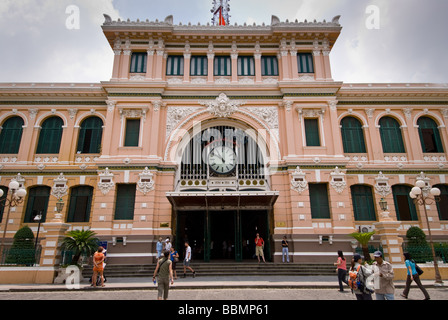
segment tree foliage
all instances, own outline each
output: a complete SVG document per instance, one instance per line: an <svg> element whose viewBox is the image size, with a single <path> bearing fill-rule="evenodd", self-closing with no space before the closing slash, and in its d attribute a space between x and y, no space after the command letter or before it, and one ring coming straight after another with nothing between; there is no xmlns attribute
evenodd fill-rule
<svg viewBox="0 0 448 320"><path fill-rule="evenodd" d="M85 255L89 256L93 254L97 249L99 245L99 240L96 236L96 233L90 230L72 230L67 233L67 237L64 238L62 244L62 248L73 252L73 257L71 263L72 265L76 265L81 255Z"/></svg>

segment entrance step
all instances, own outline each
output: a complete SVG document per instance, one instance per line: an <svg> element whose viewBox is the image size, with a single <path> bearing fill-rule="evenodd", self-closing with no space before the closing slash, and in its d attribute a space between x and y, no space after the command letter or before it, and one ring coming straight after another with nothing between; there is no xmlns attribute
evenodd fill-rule
<svg viewBox="0 0 448 320"><path fill-rule="evenodd" d="M191 267L196 271L197 275L202 277L207 276L272 276L276 275L307 276L321 276L336 275L336 268L333 264L279 263L236 263L238 262L230 263L204 263L192 263ZM106 277L143 277L152 278L155 268L155 264L151 265L112 265L108 264L105 269L104 273ZM92 266L86 266L82 273L85 278L90 278L92 274ZM182 261L176 265L177 277L182 276L183 270ZM191 272L187 271L190 276Z"/></svg>

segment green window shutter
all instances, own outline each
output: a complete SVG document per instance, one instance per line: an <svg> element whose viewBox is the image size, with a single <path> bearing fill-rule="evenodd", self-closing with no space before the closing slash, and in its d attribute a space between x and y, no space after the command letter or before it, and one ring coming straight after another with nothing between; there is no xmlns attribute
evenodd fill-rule
<svg viewBox="0 0 448 320"><path fill-rule="evenodd" d="M193 76L207 76L208 74L208 60L207 56L193 56L191 57L190 66L190 75Z"/></svg>
<svg viewBox="0 0 448 320"><path fill-rule="evenodd" d="M91 204L93 193L93 187L87 186L78 186L80 187L75 187L71 189L69 204L69 209L67 217L67 222L89 222L90 216Z"/></svg>
<svg viewBox="0 0 448 320"><path fill-rule="evenodd" d="M439 216L440 221L441 220L448 220L448 185L437 185L433 186L436 187L441 190L440 201L436 203Z"/></svg>
<svg viewBox="0 0 448 320"><path fill-rule="evenodd" d="M328 197L327 184L309 184L309 190L311 209L311 214L313 219L330 219L330 210Z"/></svg>
<svg viewBox="0 0 448 320"><path fill-rule="evenodd" d="M366 150L364 136L362 125L360 121L353 117L344 117L341 122L341 134L343 143L344 153L366 153Z"/></svg>
<svg viewBox="0 0 448 320"><path fill-rule="evenodd" d="M351 192L355 221L376 221L376 216L372 188L368 186L360 185L352 185L351 188Z"/></svg>
<svg viewBox="0 0 448 320"><path fill-rule="evenodd" d="M58 154L60 149L61 140L63 131L62 127L63 125L63 120L58 117L51 117L44 121L39 135L38 145L37 147L36 154Z"/></svg>
<svg viewBox="0 0 448 320"><path fill-rule="evenodd" d="M298 73L314 73L314 70L313 57L311 53L298 53L297 56L298 69Z"/></svg>
<svg viewBox="0 0 448 320"><path fill-rule="evenodd" d="M318 123L318 119L305 119L304 123L305 125L306 145L309 146L320 146L319 127Z"/></svg>
<svg viewBox="0 0 448 320"><path fill-rule="evenodd" d="M444 151L438 127L435 121L428 117L420 117L417 122L422 149L424 153L443 153Z"/></svg>
<svg viewBox="0 0 448 320"><path fill-rule="evenodd" d="M215 56L214 61L214 75L217 76L230 76L232 72L231 67L231 60L229 56Z"/></svg>
<svg viewBox="0 0 448 320"><path fill-rule="evenodd" d="M395 208L398 221L418 221L418 217L415 205L409 195L410 191L411 191L411 187L404 185L396 185L392 186Z"/></svg>
<svg viewBox="0 0 448 320"><path fill-rule="evenodd" d="M277 76L279 75L278 66L278 61L276 56L262 56L261 58L261 62L262 76Z"/></svg>
<svg viewBox="0 0 448 320"><path fill-rule="evenodd" d="M0 154L17 154L19 151L23 129L24 122L21 117L16 116L10 118L5 121L2 127L0 137Z"/></svg>
<svg viewBox="0 0 448 320"><path fill-rule="evenodd" d="M117 220L133 220L134 216L135 197L136 191L136 184L117 184L117 192L115 208L115 212L114 219Z"/></svg>
<svg viewBox="0 0 448 320"><path fill-rule="evenodd" d="M146 73L147 55L147 53L141 52L133 52L131 58L130 72L133 73Z"/></svg>
<svg viewBox="0 0 448 320"><path fill-rule="evenodd" d="M166 75L171 76L183 76L184 70L184 57L179 55L174 55L172 56L168 56L167 60Z"/></svg>
<svg viewBox="0 0 448 320"><path fill-rule="evenodd" d="M29 189L27 204L24 219L24 223L35 223L34 219L37 215L42 214L41 222L45 222L51 188L46 186L42 186L38 187L34 187Z"/></svg>
<svg viewBox="0 0 448 320"><path fill-rule="evenodd" d="M139 144L139 139L140 123L140 119L127 119L126 122L126 126L125 139L124 146L131 147L137 147Z"/></svg>
<svg viewBox="0 0 448 320"><path fill-rule="evenodd" d="M399 123L394 119L390 117L384 117L379 120L380 129L380 133L382 144L384 154L385 153L406 153L404 146L401 129Z"/></svg>
<svg viewBox="0 0 448 320"><path fill-rule="evenodd" d="M255 74L254 57L252 56L239 56L237 61L238 73L239 76L252 76Z"/></svg>
<svg viewBox="0 0 448 320"><path fill-rule="evenodd" d="M101 148L102 131L103 121L98 117L89 117L82 122L79 134L77 151L83 153L99 153Z"/></svg>

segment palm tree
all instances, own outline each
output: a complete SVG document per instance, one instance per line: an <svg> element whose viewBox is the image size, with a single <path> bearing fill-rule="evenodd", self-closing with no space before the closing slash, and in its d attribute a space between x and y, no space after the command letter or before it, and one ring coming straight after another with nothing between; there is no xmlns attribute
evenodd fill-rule
<svg viewBox="0 0 448 320"><path fill-rule="evenodd" d="M368 243L370 240L373 234L375 234L375 230L371 232L363 233L359 232L355 232L350 234L349 235L357 240L361 245L365 261L366 261L370 260L370 256L368 248Z"/></svg>
<svg viewBox="0 0 448 320"><path fill-rule="evenodd" d="M73 251L73 257L70 265L76 265L79 259L82 254L90 256L96 251L99 245L99 239L95 237L96 233L90 230L72 230L67 233L67 237L64 238L62 244L62 248Z"/></svg>

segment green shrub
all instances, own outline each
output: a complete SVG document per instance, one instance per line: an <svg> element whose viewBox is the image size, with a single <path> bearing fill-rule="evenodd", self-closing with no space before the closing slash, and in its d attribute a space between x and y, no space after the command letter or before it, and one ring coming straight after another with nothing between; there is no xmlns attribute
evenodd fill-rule
<svg viewBox="0 0 448 320"><path fill-rule="evenodd" d="M28 226L24 226L18 230L14 236L14 241L12 246L9 250L5 262L7 264L29 265L33 265L35 262L34 237L34 233Z"/></svg>

